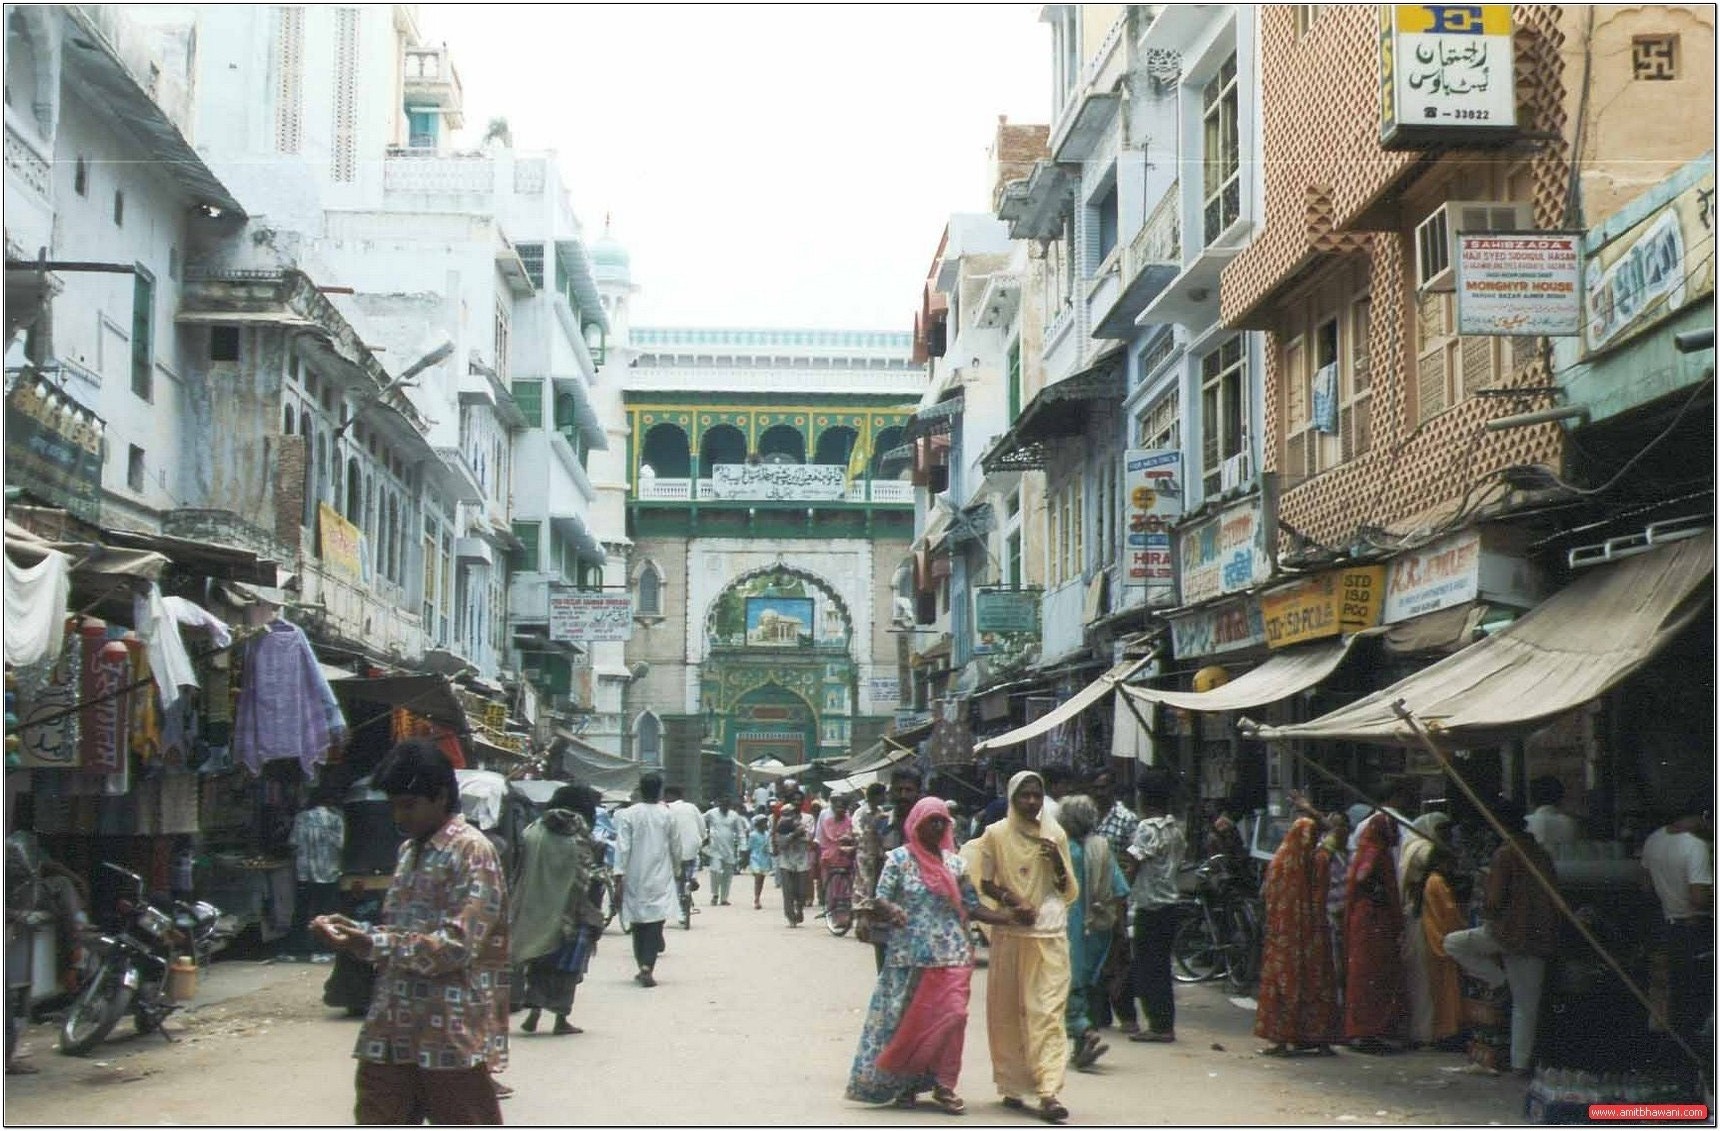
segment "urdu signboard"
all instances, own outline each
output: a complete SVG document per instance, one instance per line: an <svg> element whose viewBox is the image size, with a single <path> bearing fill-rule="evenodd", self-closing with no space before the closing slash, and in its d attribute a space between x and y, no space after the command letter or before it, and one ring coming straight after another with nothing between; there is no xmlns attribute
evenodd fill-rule
<svg viewBox="0 0 1720 1131"><path fill-rule="evenodd" d="M1582 329L1581 232L1509 233L1458 233L1457 238L1456 276L1459 335L1577 336Z"/></svg>
<svg viewBox="0 0 1720 1131"><path fill-rule="evenodd" d="M1510 5L1381 5L1380 18L1381 146L1390 149L1498 135L1516 129L1513 27Z"/></svg>
<svg viewBox="0 0 1720 1131"><path fill-rule="evenodd" d="M630 641L632 625L632 601L630 595L593 592L552 592L549 597L549 637L552 641L580 643L609 643Z"/></svg>

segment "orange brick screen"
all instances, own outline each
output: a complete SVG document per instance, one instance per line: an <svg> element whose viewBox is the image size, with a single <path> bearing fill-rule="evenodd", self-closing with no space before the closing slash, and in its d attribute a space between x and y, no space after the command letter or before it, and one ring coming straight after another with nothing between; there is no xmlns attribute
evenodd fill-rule
<svg viewBox="0 0 1720 1131"><path fill-rule="evenodd" d="M1489 434L1481 426L1491 418L1548 403L1467 398L1417 428L1410 415L1406 362L1412 281L1406 278L1406 242L1400 233L1344 230L1370 202L1417 170L1423 154L1379 149L1378 16L1374 6L1326 8L1306 35L1296 37L1293 6L1261 6L1262 141L1266 188L1264 232L1223 273L1221 300L1225 322L1267 328L1264 465L1278 471L1282 427L1274 292L1304 270L1343 255L1367 255L1374 315L1370 321L1372 369L1372 439L1369 452L1283 492L1278 511L1284 522L1325 545L1347 547L1360 525L1373 525L1403 535L1500 494L1486 482L1502 467L1528 462L1561 467L1564 434L1556 424ZM1565 137L1560 12L1553 4L1515 7L1520 117L1524 129ZM1533 162L1535 217L1543 228L1561 223L1568 170L1568 140L1549 143ZM1551 383L1538 349L1505 380L1512 385L1543 385Z"/></svg>

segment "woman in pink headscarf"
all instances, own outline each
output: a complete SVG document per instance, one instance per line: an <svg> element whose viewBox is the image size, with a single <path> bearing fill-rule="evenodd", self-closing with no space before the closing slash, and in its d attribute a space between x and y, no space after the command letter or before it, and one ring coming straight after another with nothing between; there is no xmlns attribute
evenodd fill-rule
<svg viewBox="0 0 1720 1131"><path fill-rule="evenodd" d="M885 855L875 890L875 912L893 924L885 960L870 1005L846 1094L848 1099L913 1108L920 1094L929 1090L935 1103L946 1112L959 1115L966 1107L956 1091L964 1042L973 958L967 927L968 917L991 923L1012 921L1009 915L982 907L954 847L951 819L944 801L929 796L916 803L904 824L904 844Z"/></svg>

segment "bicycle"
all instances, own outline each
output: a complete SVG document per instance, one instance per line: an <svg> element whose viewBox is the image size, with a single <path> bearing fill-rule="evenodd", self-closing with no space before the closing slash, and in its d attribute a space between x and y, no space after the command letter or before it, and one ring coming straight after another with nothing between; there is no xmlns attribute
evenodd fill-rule
<svg viewBox="0 0 1720 1131"><path fill-rule="evenodd" d="M680 910L680 923L684 930L690 930L692 916L698 911L694 906L693 894L698 890L699 885L692 868L686 868L677 879L677 893Z"/></svg>
<svg viewBox="0 0 1720 1131"><path fill-rule="evenodd" d="M852 862L830 867L826 877L826 906L822 916L831 935L839 937L846 935L853 925L853 899Z"/></svg>
<svg viewBox="0 0 1720 1131"><path fill-rule="evenodd" d="M1216 854L1195 869L1196 893L1193 901L1184 901L1182 906L1194 912L1178 924L1172 943L1173 979L1186 984L1215 980L1223 977L1236 992L1244 992L1253 985L1259 973L1261 938L1259 909L1239 889L1225 857Z"/></svg>

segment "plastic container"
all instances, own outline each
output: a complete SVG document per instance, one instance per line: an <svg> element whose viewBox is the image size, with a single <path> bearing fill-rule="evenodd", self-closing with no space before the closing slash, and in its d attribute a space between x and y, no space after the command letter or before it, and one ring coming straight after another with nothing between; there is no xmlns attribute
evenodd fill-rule
<svg viewBox="0 0 1720 1131"><path fill-rule="evenodd" d="M169 968L166 987L168 995L172 1000L182 1002L192 1000L197 993L198 970L194 960L188 956L179 956L174 959Z"/></svg>

